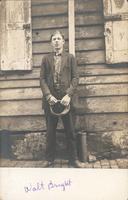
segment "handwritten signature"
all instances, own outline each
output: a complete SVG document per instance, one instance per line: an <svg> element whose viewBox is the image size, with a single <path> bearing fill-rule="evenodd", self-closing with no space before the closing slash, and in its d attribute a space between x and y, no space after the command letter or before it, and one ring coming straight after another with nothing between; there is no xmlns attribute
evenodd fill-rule
<svg viewBox="0 0 128 200"><path fill-rule="evenodd" d="M47 183L42 181L36 182L35 184L31 184L31 183L27 186L24 187L24 189L25 193L36 192L47 190L50 191L57 190L57 189L62 191L66 191L66 189L71 187L72 181L70 179L66 179L68 180L65 180L61 182L56 182L52 180L49 180Z"/></svg>

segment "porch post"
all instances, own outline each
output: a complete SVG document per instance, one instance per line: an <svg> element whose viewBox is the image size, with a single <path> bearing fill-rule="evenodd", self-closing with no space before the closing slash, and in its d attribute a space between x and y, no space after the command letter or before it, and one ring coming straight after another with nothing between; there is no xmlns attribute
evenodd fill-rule
<svg viewBox="0 0 128 200"><path fill-rule="evenodd" d="M74 55L75 55L75 11L74 0L68 0L68 23L69 27L68 25L69 29L69 53L70 53Z"/></svg>

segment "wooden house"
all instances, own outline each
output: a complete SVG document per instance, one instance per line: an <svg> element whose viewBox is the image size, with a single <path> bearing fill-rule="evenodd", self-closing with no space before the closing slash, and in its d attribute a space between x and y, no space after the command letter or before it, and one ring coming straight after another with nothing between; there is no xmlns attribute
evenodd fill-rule
<svg viewBox="0 0 128 200"><path fill-rule="evenodd" d="M9 136L13 133L32 133L45 132L46 128L42 106L42 95L39 81L41 60L43 56L51 51L49 40L52 32L57 29L61 30L64 34L66 40L65 49L71 53L75 54L78 64L79 80L78 93L79 97L76 109L77 116L75 125L77 130L85 130L88 135L88 147L93 151L103 153L113 151L119 148L121 155L127 153L128 139L128 63L128 0L25 0L10 0L0 0L0 63L0 133L7 131ZM60 123L58 129L62 128Z"/></svg>

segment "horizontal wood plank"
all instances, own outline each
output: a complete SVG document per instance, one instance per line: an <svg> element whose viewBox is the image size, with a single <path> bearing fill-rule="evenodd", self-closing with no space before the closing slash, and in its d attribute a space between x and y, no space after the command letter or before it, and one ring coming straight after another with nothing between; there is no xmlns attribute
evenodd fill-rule
<svg viewBox="0 0 128 200"><path fill-rule="evenodd" d="M33 17L32 20L32 25L33 29L44 29L55 28L60 29L58 28L63 28L68 27L68 17L65 15L61 15L59 16L49 16L45 17L43 16L37 17Z"/></svg>
<svg viewBox="0 0 128 200"><path fill-rule="evenodd" d="M99 76L91 76L83 77L79 78L79 84L102 84L115 83L119 83L117 84L122 83L128 83L128 77L127 73L126 75L122 75L120 74L118 75L114 75L108 76L110 75L102 76L103 75Z"/></svg>
<svg viewBox="0 0 128 200"><path fill-rule="evenodd" d="M104 40L102 39L91 39L87 40L76 40L75 45L75 50L78 51L96 50L99 50L104 49ZM38 43L34 43L33 46L33 53L47 53L52 52L51 44L49 42L44 44L45 43L42 42ZM65 45L66 50L68 50L68 42L66 42Z"/></svg>
<svg viewBox="0 0 128 200"><path fill-rule="evenodd" d="M128 123L127 118L128 120L128 114L113 114L111 113L107 114L101 113L103 114L98 114L94 115L94 114L85 115L77 117L76 126L78 129L82 129L87 131L90 132L107 131L127 130Z"/></svg>
<svg viewBox="0 0 128 200"><path fill-rule="evenodd" d="M42 15L43 16L53 15L64 14L68 13L68 6L67 2L64 2L60 3L60 2L57 4L51 4L53 3L49 4L45 4L37 6L32 6L32 17L35 16L37 17Z"/></svg>
<svg viewBox="0 0 128 200"><path fill-rule="evenodd" d="M110 114L111 113L107 114L101 113L103 114L92 114L80 116L77 116L77 119L75 125L76 129L82 129L87 131L90 132L108 131L127 130L128 122L128 114ZM42 116L22 116L16 117L18 116L14 117L0 117L0 131L4 130L15 131L37 131L41 131L46 130L46 126L44 117ZM63 128L63 126L58 124L58 128ZM101 125L102 123L102 127Z"/></svg>
<svg viewBox="0 0 128 200"><path fill-rule="evenodd" d="M128 83L128 74L121 74L117 75L110 75L112 76L106 75L101 75L81 77L79 79L79 85L89 85L106 84L111 84L118 83L116 84L124 83ZM31 79L31 75L30 78L29 76L27 80L22 77L22 79L18 80L18 77L13 76L12 79L8 80L4 80L0 81L0 89L11 88L30 88L30 87L34 88L40 87L40 84L39 77L35 79Z"/></svg>
<svg viewBox="0 0 128 200"><path fill-rule="evenodd" d="M48 1L47 3L42 1L40 2L42 3L34 5L32 2L32 16L49 15L62 14L66 12L67 12L68 6L67 8L68 4L67 1L61 1L63 2L59 1L58 2L56 1L54 2L52 1L51 5ZM95 2L93 1L85 1L81 0L80 2L80 0L75 2L75 12L77 13L94 12L98 12L102 10L102 4L101 0L96 0ZM37 2L39 3L38 0Z"/></svg>
<svg viewBox="0 0 128 200"><path fill-rule="evenodd" d="M49 53L53 51L52 46L51 48L51 43L47 42L43 43L45 42L42 42L38 43L33 43L33 53L36 54ZM68 43L66 40L65 45L65 49L68 50Z"/></svg>
<svg viewBox="0 0 128 200"><path fill-rule="evenodd" d="M124 66L120 64L117 68L117 64L115 67L111 66L108 66L104 64L102 64L88 65L87 63L86 67L84 64L82 67L82 65L78 67L79 74L80 76L84 76L91 75L91 76L96 75L109 75L124 74L128 74L128 65L124 67Z"/></svg>
<svg viewBox="0 0 128 200"><path fill-rule="evenodd" d="M122 95L128 95L128 84L106 84L104 85L82 85L78 87L78 93L80 97L87 97L91 96L89 97L100 96L106 96L113 95L111 96L117 95L115 96Z"/></svg>
<svg viewBox="0 0 128 200"><path fill-rule="evenodd" d="M36 117L32 116L23 116L25 117L19 116L21 117L4 117L0 118L0 130L3 131L1 130L16 131L37 131L46 130L46 126L44 116L34 116Z"/></svg>
<svg viewBox="0 0 128 200"><path fill-rule="evenodd" d="M106 97L101 97L83 98L79 98L79 105L76 105L76 109L78 113L84 113L82 114L89 113L101 113L122 112L128 112L128 96L104 96Z"/></svg>
<svg viewBox="0 0 128 200"><path fill-rule="evenodd" d="M57 29L61 28L68 27L68 17L65 15L59 15L61 16L57 15L59 16L49 16L45 17L43 16L37 17L33 17L32 20L32 25L33 29L45 29L54 28L56 27ZM83 13L85 14L80 14L76 15L75 22L76 22L76 26L90 25L103 24L103 18L100 14L96 13L87 13L89 14Z"/></svg>
<svg viewBox="0 0 128 200"><path fill-rule="evenodd" d="M1 109L0 116L12 116L29 115L42 115L43 113L42 108L42 104L41 100L23 100L25 101L19 100L21 101L6 101L0 102L0 107Z"/></svg>
<svg viewBox="0 0 128 200"><path fill-rule="evenodd" d="M55 29L37 30L33 28L32 33L33 42L47 42L45 41L50 42L50 37L56 29L55 27ZM68 39L68 28L63 28L59 29L64 35L66 40Z"/></svg>
<svg viewBox="0 0 128 200"><path fill-rule="evenodd" d="M75 12L78 13L93 12L97 12L102 11L102 0L97 0L93 1L87 0L86 1L80 0L76 0L75 7Z"/></svg>
<svg viewBox="0 0 128 200"><path fill-rule="evenodd" d="M88 26L92 25L99 24L97 25L103 24L104 20L102 14L100 13L83 13L81 14L77 14L75 20L76 20L75 23L76 21L76 26L83 26L90 25Z"/></svg>
<svg viewBox="0 0 128 200"><path fill-rule="evenodd" d="M104 63L105 61L105 51L101 50L97 51L93 51L81 52L76 52L76 56L78 64L80 65L83 64L81 65L86 64L95 64Z"/></svg>
<svg viewBox="0 0 128 200"><path fill-rule="evenodd" d="M81 98L79 100L79 105L76 105L76 109L78 113L83 113L81 114L90 113L98 113L121 112L128 112L128 103L127 105L128 100L128 96L119 96L115 97L101 97L85 98L87 99ZM41 115L43 114L42 109L42 101L40 100L21 100L17 101L0 101L0 107L1 109L0 116L11 116L30 115Z"/></svg>
<svg viewBox="0 0 128 200"><path fill-rule="evenodd" d="M97 51L93 51L81 52L77 52L76 54L76 58L79 65L88 64L97 64L104 63L105 61L105 52L103 50L99 50ZM35 66L39 66L41 65L41 61L44 55L45 54L34 54L33 57L33 65Z"/></svg>
<svg viewBox="0 0 128 200"><path fill-rule="evenodd" d="M103 37L103 34L104 30L103 26L99 25L96 26L94 25L90 27L89 26L85 27L76 27L75 30L75 38L78 39L83 39L92 38ZM36 30L34 28L32 32L33 42L46 42L46 41L50 42L50 35L57 29ZM64 34L66 41L68 38L68 29L66 28L61 28L60 31Z"/></svg>
<svg viewBox="0 0 128 200"><path fill-rule="evenodd" d="M117 96L124 95L128 95L128 84L106 84L104 85L82 85L78 86L78 93L79 97L91 97L100 96L98 97L107 96L112 96L116 95ZM16 88L10 89L12 88L6 89L1 89L0 92L0 99L1 101L6 100L20 100L25 99L23 100L32 99L41 99L43 95L42 96L42 92L40 88L41 87L33 88L24 88L20 87L22 88Z"/></svg>
<svg viewBox="0 0 128 200"><path fill-rule="evenodd" d="M32 0L32 6L35 5L40 5L49 4L53 3L51 4L55 3L55 4L59 3L60 5L60 3L67 2L67 0L58 0L60 1L54 0Z"/></svg>
<svg viewBox="0 0 128 200"><path fill-rule="evenodd" d="M24 88L16 89L12 88L14 89L6 89L6 90L4 89L0 90L0 100L21 100L25 99L23 100L27 99L25 100L30 99L41 99L43 95L42 96L42 92L40 88Z"/></svg>
<svg viewBox="0 0 128 200"><path fill-rule="evenodd" d="M118 67L108 66L104 64L88 65L88 64L86 65L78 66L78 71L80 76L87 76L104 75L116 75L118 74L122 76L122 74L128 74L128 67L122 67L124 66L120 64ZM28 73L24 72L10 73L11 72L7 73L1 72L0 79L0 81L15 80L35 79L39 79L40 73L40 68L35 68L30 72ZM0 88L2 83L4 86L4 82L0 82ZM111 80L111 77L110 78Z"/></svg>
<svg viewBox="0 0 128 200"><path fill-rule="evenodd" d="M104 35L104 29L103 25L96 25L96 26L92 24L91 26L87 26L77 27L75 29L75 33L76 39L83 39L90 38L103 37Z"/></svg>
<svg viewBox="0 0 128 200"><path fill-rule="evenodd" d="M26 80L22 79L20 80L12 79L14 80L10 80L0 81L0 89L13 88L30 88L39 87L40 86L39 79L38 80L34 79L32 80L30 79Z"/></svg>
<svg viewBox="0 0 128 200"><path fill-rule="evenodd" d="M34 68L32 71L27 73L22 71L17 72L13 73L15 72L9 72L11 71L4 73L6 72L1 72L0 77L0 81L3 80L3 81L10 80L20 80L24 79L22 80L27 79L35 79L39 78L40 70L39 68Z"/></svg>
<svg viewBox="0 0 128 200"><path fill-rule="evenodd" d="M75 45L75 49L76 51L80 51L95 50L100 50L105 48L104 45L104 39L100 38L101 39L95 39L91 38L93 39L87 39L83 40L85 39L81 40L76 40Z"/></svg>

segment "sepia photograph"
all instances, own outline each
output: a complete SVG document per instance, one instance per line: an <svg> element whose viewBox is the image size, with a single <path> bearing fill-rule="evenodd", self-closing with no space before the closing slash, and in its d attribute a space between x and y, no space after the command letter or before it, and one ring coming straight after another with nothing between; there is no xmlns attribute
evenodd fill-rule
<svg viewBox="0 0 128 200"><path fill-rule="evenodd" d="M87 169L99 170L100 169L128 169L128 0L0 0L0 169L13 168L34 170L47 168L53 170L56 168L71 169L78 168L82 169L82 174ZM70 185L72 180L68 179L65 184ZM40 187L43 187L43 183L40 183Z"/></svg>

